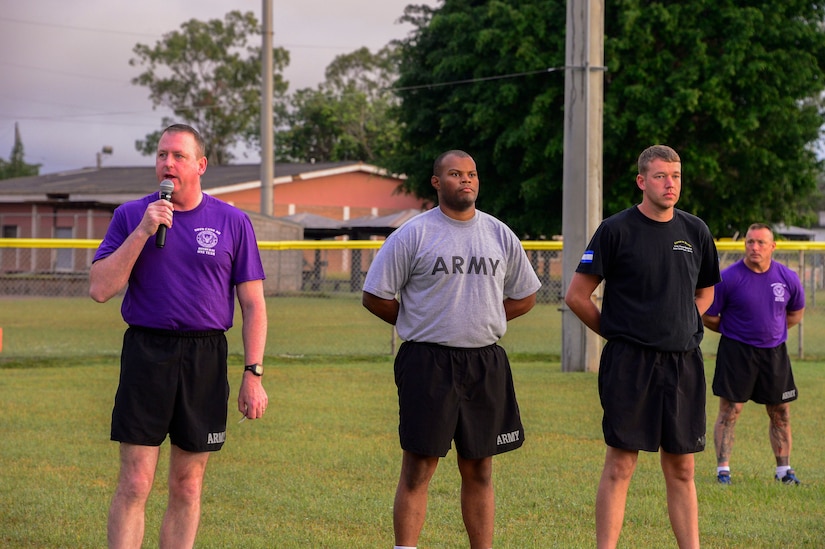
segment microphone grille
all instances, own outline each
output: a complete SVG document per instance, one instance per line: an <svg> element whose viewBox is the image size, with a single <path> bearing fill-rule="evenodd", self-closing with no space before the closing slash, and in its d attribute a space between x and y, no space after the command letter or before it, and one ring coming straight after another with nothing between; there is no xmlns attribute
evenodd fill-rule
<svg viewBox="0 0 825 549"><path fill-rule="evenodd" d="M173 192L174 188L174 184L171 180L165 180L160 183L160 192L163 192L171 194Z"/></svg>

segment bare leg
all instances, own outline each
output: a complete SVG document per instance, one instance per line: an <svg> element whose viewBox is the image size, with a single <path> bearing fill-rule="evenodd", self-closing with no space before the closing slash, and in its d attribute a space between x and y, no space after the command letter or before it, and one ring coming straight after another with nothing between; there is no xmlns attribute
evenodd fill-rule
<svg viewBox="0 0 825 549"><path fill-rule="evenodd" d="M716 452L717 466L728 466L735 438L735 428L736 422L745 403L735 403L720 397L719 402L719 413L714 428L714 440Z"/></svg>
<svg viewBox="0 0 825 549"><path fill-rule="evenodd" d="M431 479L437 467L439 458L419 455L403 451L401 472L396 492L393 513L393 519L395 535L395 544L403 546L417 546L419 537L426 516L428 488Z"/></svg>
<svg viewBox="0 0 825 549"><path fill-rule="evenodd" d="M776 405L767 405L766 410L770 418L769 433L770 442L776 459L776 466L788 466L789 464L792 442L789 403L783 403Z"/></svg>
<svg viewBox="0 0 825 549"><path fill-rule="evenodd" d="M471 549L487 549L492 548L494 524L495 505L494 490L492 480L492 457L473 460L465 459L458 455L458 465L462 480L461 491L461 501L462 513L466 529L468 533Z"/></svg>
<svg viewBox="0 0 825 549"><path fill-rule="evenodd" d="M680 549L699 549L698 511L698 504L694 478L694 454L673 454L662 451L660 456L661 464L667 487L667 499L670 522Z"/></svg>
<svg viewBox="0 0 825 549"><path fill-rule="evenodd" d="M160 448L120 443L120 470L118 484L110 506L107 529L108 547L113 549L140 548L143 540L145 523L145 505L152 487Z"/></svg>
<svg viewBox="0 0 825 549"><path fill-rule="evenodd" d="M638 456L638 452L619 449L607 446L605 462L596 497L596 526L597 548L602 549L614 549L617 545L623 523L628 488L636 466Z"/></svg>
<svg viewBox="0 0 825 549"><path fill-rule="evenodd" d="M168 505L161 528L160 541L160 549L189 548L193 547L199 523L201 506L200 505L204 474L207 461L209 456L209 452L194 453L185 451L172 444L170 458L169 485Z"/></svg>

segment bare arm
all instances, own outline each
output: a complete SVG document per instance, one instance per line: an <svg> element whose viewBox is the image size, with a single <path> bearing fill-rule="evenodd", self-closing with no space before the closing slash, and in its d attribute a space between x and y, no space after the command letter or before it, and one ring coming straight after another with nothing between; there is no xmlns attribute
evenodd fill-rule
<svg viewBox="0 0 825 549"><path fill-rule="evenodd" d="M796 311L787 311L787 327L790 328L800 323L802 320L804 313L804 308Z"/></svg>
<svg viewBox="0 0 825 549"><path fill-rule="evenodd" d="M525 314L533 308L536 302L536 293L534 293L522 299L516 299L506 298L503 303L507 321L509 321Z"/></svg>
<svg viewBox="0 0 825 549"><path fill-rule="evenodd" d="M135 229L112 254L95 262L90 268L90 296L94 301L102 303L107 301L116 295L126 287L133 268L148 239L155 234L160 224L165 224L170 228L172 223L172 206L170 202L163 200L157 200L148 206L140 223Z"/></svg>
<svg viewBox="0 0 825 549"><path fill-rule="evenodd" d="M263 280L255 280L238 284L236 288L238 300L240 305L243 319L242 332L245 364L263 363L267 331L267 322L266 305L263 292ZM262 417L268 404L268 398L262 384L262 377L256 376L251 372L244 371L238 397L238 410L248 418L253 419Z"/></svg>
<svg viewBox="0 0 825 549"><path fill-rule="evenodd" d="M705 327L712 331L716 332L720 331L721 316L712 316L705 314L702 317L702 321Z"/></svg>
<svg viewBox="0 0 825 549"><path fill-rule="evenodd" d="M362 305L373 314L391 325L395 325L397 321L400 305L397 299L386 299L380 298L368 292L364 291L362 294Z"/></svg>
<svg viewBox="0 0 825 549"><path fill-rule="evenodd" d="M601 278L595 275L591 275L579 273L575 273L572 279L565 296L565 303L576 316L589 328L594 332L600 335L600 311L593 300L591 296L601 281Z"/></svg>
<svg viewBox="0 0 825 549"><path fill-rule="evenodd" d="M695 291L695 304L700 315L704 315L704 314L712 304L714 300L714 286L710 286L705 288L700 288Z"/></svg>

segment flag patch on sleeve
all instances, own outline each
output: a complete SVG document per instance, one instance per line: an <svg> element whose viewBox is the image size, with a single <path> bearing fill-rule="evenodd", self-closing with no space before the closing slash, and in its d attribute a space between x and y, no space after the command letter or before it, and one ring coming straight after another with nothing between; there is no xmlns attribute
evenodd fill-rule
<svg viewBox="0 0 825 549"><path fill-rule="evenodd" d="M591 250L586 250L583 254L581 258L581 263L592 263L593 261L594 252Z"/></svg>

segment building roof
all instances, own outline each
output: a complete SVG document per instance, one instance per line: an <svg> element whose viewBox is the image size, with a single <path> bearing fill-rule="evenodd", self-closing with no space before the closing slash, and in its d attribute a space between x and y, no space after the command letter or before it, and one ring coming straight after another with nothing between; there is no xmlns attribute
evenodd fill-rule
<svg viewBox="0 0 825 549"><path fill-rule="evenodd" d="M304 228L305 238L319 239L330 238L342 235L348 235L353 238L358 239L376 235L387 236L409 219L421 213L423 210L410 209L383 216L371 215L344 221L333 219L310 213L300 213L277 218L299 224Z"/></svg>
<svg viewBox="0 0 825 549"><path fill-rule="evenodd" d="M388 236L392 232L404 223L422 212L422 210L414 209L409 209L382 216L377 216L373 215L357 218L343 222L344 226L350 229L355 236L363 234Z"/></svg>
<svg viewBox="0 0 825 549"><path fill-rule="evenodd" d="M787 226L782 223L773 226L773 231L778 235L783 237L788 240L794 240L798 241L805 240L812 241L816 240L817 233L816 231L795 226Z"/></svg>
<svg viewBox="0 0 825 549"><path fill-rule="evenodd" d="M342 226L342 222L337 220L315 214L304 212L281 217L279 219L299 224L303 227L305 239L325 239L348 234L350 232Z"/></svg>
<svg viewBox="0 0 825 549"><path fill-rule="evenodd" d="M141 197L158 188L154 166L142 167L114 167L86 168L43 175L0 180L0 202L23 202L57 200L70 200L74 202L94 201L100 203L120 203ZM203 190L208 194L221 194L260 187L260 164L240 164L236 165L210 165L201 180ZM305 163L275 163L273 185L359 171L375 174L387 175L384 170L376 166L359 162Z"/></svg>

